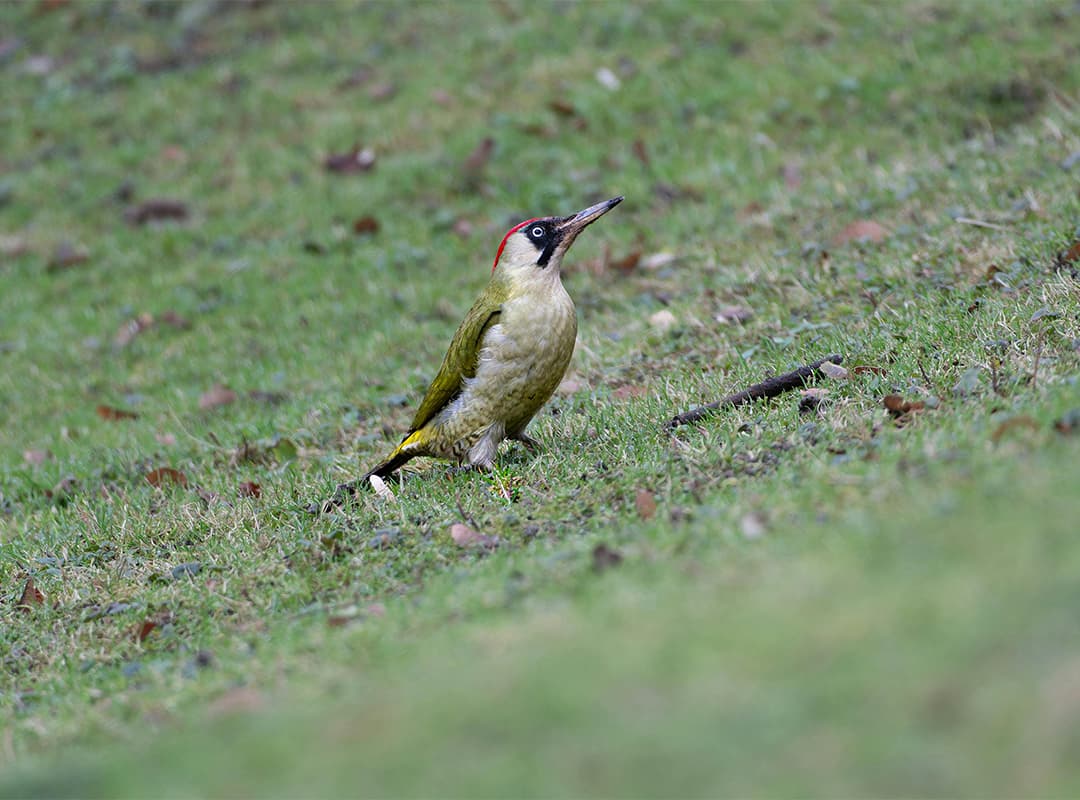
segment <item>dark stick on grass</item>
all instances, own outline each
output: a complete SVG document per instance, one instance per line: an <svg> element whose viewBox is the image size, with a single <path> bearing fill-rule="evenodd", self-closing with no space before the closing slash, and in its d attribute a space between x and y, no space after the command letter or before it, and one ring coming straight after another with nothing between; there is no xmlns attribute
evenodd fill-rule
<svg viewBox="0 0 1080 800"><path fill-rule="evenodd" d="M698 422L710 416L723 408L739 406L756 400L775 397L785 392L804 387L811 379L823 376L820 370L821 365L827 362L841 364L843 359L840 354L832 354L787 373L767 379L746 389L723 398L718 401L694 408L675 417L668 421L667 427L672 429L679 426Z"/></svg>

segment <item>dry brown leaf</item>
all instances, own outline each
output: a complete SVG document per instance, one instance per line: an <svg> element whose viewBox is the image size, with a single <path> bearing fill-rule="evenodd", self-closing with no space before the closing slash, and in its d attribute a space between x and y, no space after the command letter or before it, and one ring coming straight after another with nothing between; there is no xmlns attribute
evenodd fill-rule
<svg viewBox="0 0 1080 800"><path fill-rule="evenodd" d="M236 392L221 384L217 384L201 396L199 400L199 408L203 410L209 410L233 403L237 400L237 396Z"/></svg>
<svg viewBox="0 0 1080 800"><path fill-rule="evenodd" d="M904 413L905 402L901 396L896 394L891 394L883 397L883 405L890 413L897 414Z"/></svg>
<svg viewBox="0 0 1080 800"><path fill-rule="evenodd" d="M89 258L89 251L83 246L67 241L62 241L57 245L52 254L47 265L47 272L58 272L85 263Z"/></svg>
<svg viewBox="0 0 1080 800"><path fill-rule="evenodd" d="M398 91L398 87L393 83L388 81L376 84L368 90L368 95L373 101L380 102L384 102L394 97Z"/></svg>
<svg viewBox="0 0 1080 800"><path fill-rule="evenodd" d="M28 578L25 584L19 601L16 606L17 609L24 612L28 612L32 610L34 606L39 606L45 604L45 596L36 586L32 578Z"/></svg>
<svg viewBox="0 0 1080 800"><path fill-rule="evenodd" d="M639 250L634 250L621 259L617 259L609 262L610 266L623 273L628 273L633 271L638 265L642 257L642 252Z"/></svg>
<svg viewBox="0 0 1080 800"><path fill-rule="evenodd" d="M97 406L96 413L101 419L109 421L131 420L139 418L137 413L117 408L102 404Z"/></svg>
<svg viewBox="0 0 1080 800"><path fill-rule="evenodd" d="M118 348L126 347L135 338L139 335L152 327L154 323L154 318L150 313L143 312L136 317L125 322L119 329L114 337L114 346Z"/></svg>
<svg viewBox="0 0 1080 800"><path fill-rule="evenodd" d="M159 315L158 320L161 323L180 330L186 330L191 328L191 322L187 319L183 317L173 310L166 310Z"/></svg>
<svg viewBox="0 0 1080 800"><path fill-rule="evenodd" d="M354 234L361 235L370 234L374 234L378 232L380 228L380 224L374 216L367 215L358 218L354 221L352 227Z"/></svg>
<svg viewBox="0 0 1080 800"><path fill-rule="evenodd" d="M640 138L635 140L632 145L632 151L634 155L645 167L649 167L651 163L644 141Z"/></svg>
<svg viewBox="0 0 1080 800"><path fill-rule="evenodd" d="M754 315L753 310L745 306L732 305L723 307L718 311L715 318L718 323L723 324L728 324L734 322L742 323L751 319Z"/></svg>
<svg viewBox="0 0 1080 800"><path fill-rule="evenodd" d="M485 137L481 141L465 160L463 165L463 169L466 175L475 177L481 173L488 163L494 151L495 141L492 137Z"/></svg>
<svg viewBox="0 0 1080 800"><path fill-rule="evenodd" d="M525 134L542 138L550 139L557 135L557 130L552 126L536 123L519 124L519 129Z"/></svg>
<svg viewBox="0 0 1080 800"><path fill-rule="evenodd" d="M363 618L363 615L358 607L354 605L348 607L337 613L327 617L327 624L331 627L344 627L350 623Z"/></svg>
<svg viewBox="0 0 1080 800"><path fill-rule="evenodd" d="M26 450L23 454L24 461L29 464L36 466L40 465L53 456L49 450Z"/></svg>
<svg viewBox="0 0 1080 800"><path fill-rule="evenodd" d="M786 162L781 169L781 174L786 188L790 190L798 189L802 182L801 166L794 162Z"/></svg>
<svg viewBox="0 0 1080 800"><path fill-rule="evenodd" d="M846 379L850 376L848 370L842 366L829 361L825 361L820 365L819 369L826 377L838 380Z"/></svg>
<svg viewBox="0 0 1080 800"><path fill-rule="evenodd" d="M242 482L238 488L238 493L240 497L246 497L256 499L261 498L261 486L257 483L249 481L245 482Z"/></svg>
<svg viewBox="0 0 1080 800"><path fill-rule="evenodd" d="M482 543L484 536L477 531L462 523L454 523L451 527L451 537L455 544L462 547L476 546Z"/></svg>
<svg viewBox="0 0 1080 800"><path fill-rule="evenodd" d="M867 365L856 365L851 368L851 373L855 375L867 374L868 373L883 376L887 375L887 370L882 367Z"/></svg>
<svg viewBox="0 0 1080 800"><path fill-rule="evenodd" d="M760 201L751 201L736 212L736 218L741 222L746 222L751 221L763 214L765 207Z"/></svg>
<svg viewBox="0 0 1080 800"><path fill-rule="evenodd" d="M36 6L35 11L36 14L43 14L52 12L63 8L69 5L70 0L39 0Z"/></svg>
<svg viewBox="0 0 1080 800"><path fill-rule="evenodd" d="M186 476L178 470L168 467L162 467L150 471L144 477L150 485L159 488L169 484L174 484L185 488L188 484Z"/></svg>
<svg viewBox="0 0 1080 800"><path fill-rule="evenodd" d="M64 477L50 490L45 490L45 497L59 499L66 497L74 492L78 485L76 479L69 475Z"/></svg>
<svg viewBox="0 0 1080 800"><path fill-rule="evenodd" d="M138 627L135 632L135 638L137 642L142 642L155 630L159 627L158 623L153 620L144 620Z"/></svg>
<svg viewBox="0 0 1080 800"><path fill-rule="evenodd" d="M152 198L144 201L128 208L124 213L125 218L131 225L144 225L151 221L172 220L178 221L187 219L189 215L189 207L185 202L173 199L161 198Z"/></svg>
<svg viewBox="0 0 1080 800"><path fill-rule="evenodd" d="M331 173L342 174L355 174L369 171L375 166L376 160L374 152L371 148L362 148L355 146L352 150L345 153L328 155L324 161L324 168Z"/></svg>
<svg viewBox="0 0 1080 800"><path fill-rule="evenodd" d="M828 391L817 387L812 387L800 391L800 400L797 411L801 414L811 414L819 408L821 403L828 395Z"/></svg>
<svg viewBox="0 0 1080 800"><path fill-rule="evenodd" d="M1080 409L1075 408L1070 410L1054 421L1054 428L1058 433L1066 435L1076 432L1080 427Z"/></svg>
<svg viewBox="0 0 1080 800"><path fill-rule="evenodd" d="M577 109L568 101L560 99L555 99L549 102L548 107L559 116L568 117L573 117L577 116Z"/></svg>
<svg viewBox="0 0 1080 800"><path fill-rule="evenodd" d="M567 396L572 395L584 388L586 384L577 377L565 377L557 389L557 393L562 396Z"/></svg>
<svg viewBox="0 0 1080 800"><path fill-rule="evenodd" d="M1063 264L1071 264L1080 261L1080 239L1073 242L1069 249L1060 256L1060 259Z"/></svg>
<svg viewBox="0 0 1080 800"><path fill-rule="evenodd" d="M644 386L625 384L616 388L612 394L613 398L619 400L624 400L646 396L649 390Z"/></svg>
<svg viewBox="0 0 1080 800"><path fill-rule="evenodd" d="M370 66L362 65L355 69L345 78L337 84L337 89L342 90L359 87L369 82L374 75L374 71Z"/></svg>
<svg viewBox="0 0 1080 800"><path fill-rule="evenodd" d="M601 542L592 549L592 567L595 572L599 573L616 566L622 563L623 557L619 551Z"/></svg>
<svg viewBox="0 0 1080 800"><path fill-rule="evenodd" d="M834 244L838 246L851 242L865 242L880 243L889 236L889 230L879 223L873 220L858 220L849 224L838 234L834 238Z"/></svg>
<svg viewBox="0 0 1080 800"><path fill-rule="evenodd" d="M912 402L906 401L900 395L894 394L890 394L883 398L883 404L892 417L899 422L910 418L911 414L921 411L925 409L925 404L921 401L916 401Z"/></svg>
<svg viewBox="0 0 1080 800"><path fill-rule="evenodd" d="M462 523L454 523L451 527L451 537L455 544L463 548L474 548L481 547L491 549L498 545L498 538L482 534L468 526Z"/></svg>
<svg viewBox="0 0 1080 800"><path fill-rule="evenodd" d="M162 159L166 161L177 162L185 162L187 159L187 153L182 147L175 145L168 145L163 147L160 153Z"/></svg>
<svg viewBox="0 0 1080 800"><path fill-rule="evenodd" d="M657 505L652 492L646 489L639 489L636 494L635 501L635 507L639 518L646 521L655 516L657 509Z"/></svg>

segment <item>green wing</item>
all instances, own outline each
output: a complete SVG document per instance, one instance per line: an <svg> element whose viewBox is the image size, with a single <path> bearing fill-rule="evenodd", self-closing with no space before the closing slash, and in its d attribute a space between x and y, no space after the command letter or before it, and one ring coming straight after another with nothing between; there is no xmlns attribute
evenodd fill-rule
<svg viewBox="0 0 1080 800"><path fill-rule="evenodd" d="M475 376L483 338L488 329L497 322L501 313L501 302L490 286L477 300L471 308L454 336L437 375L431 383L410 427L410 434L425 425L461 393L463 379Z"/></svg>

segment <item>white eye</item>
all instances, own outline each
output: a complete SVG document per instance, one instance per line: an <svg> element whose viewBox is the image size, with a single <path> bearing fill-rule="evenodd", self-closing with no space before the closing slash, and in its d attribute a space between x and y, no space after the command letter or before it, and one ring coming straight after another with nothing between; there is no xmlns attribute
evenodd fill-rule
<svg viewBox="0 0 1080 800"><path fill-rule="evenodd" d="M531 231L530 235L534 238L542 238L545 232L543 227L539 226L535 226Z"/></svg>

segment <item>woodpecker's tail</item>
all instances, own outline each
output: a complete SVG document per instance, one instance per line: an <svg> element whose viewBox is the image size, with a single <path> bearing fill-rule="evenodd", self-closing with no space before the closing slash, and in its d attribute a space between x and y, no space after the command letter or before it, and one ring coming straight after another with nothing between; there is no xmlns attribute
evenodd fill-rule
<svg viewBox="0 0 1080 800"><path fill-rule="evenodd" d="M388 477L407 462L415 456L412 453L404 452L400 445L387 459L367 472L357 483L362 486L368 484L370 477L375 476L382 478Z"/></svg>
<svg viewBox="0 0 1080 800"><path fill-rule="evenodd" d="M419 430L405 438L387 459L370 470L359 479L340 484L336 488L332 497L321 504L308 507L312 513L331 513L334 509L346 506L355 496L358 492L370 485L369 479L373 476L384 478L388 477L407 462L417 455L422 454L417 452L419 439Z"/></svg>
<svg viewBox="0 0 1080 800"><path fill-rule="evenodd" d="M367 485L370 477L375 476L385 479L414 457L428 454L425 444L429 441L430 431L426 428L420 428L409 433L394 450L387 459L366 473L358 482L363 485Z"/></svg>

